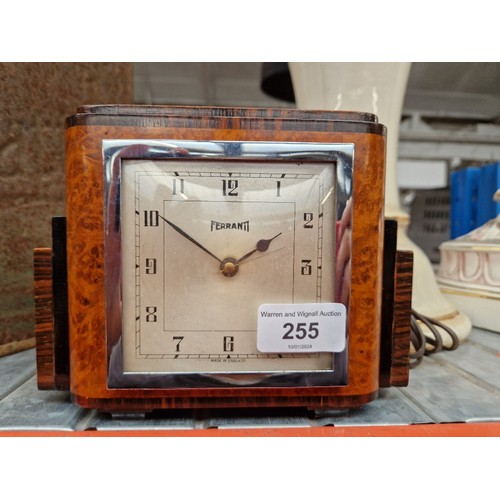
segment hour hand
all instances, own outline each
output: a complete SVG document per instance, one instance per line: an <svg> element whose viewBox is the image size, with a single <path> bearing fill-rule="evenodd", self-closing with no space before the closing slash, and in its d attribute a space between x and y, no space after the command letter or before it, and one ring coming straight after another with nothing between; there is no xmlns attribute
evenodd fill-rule
<svg viewBox="0 0 500 500"><path fill-rule="evenodd" d="M246 259L258 251L263 252L267 251L271 242L276 238L282 234L282 232L281 232L269 239L262 239L257 242L256 247L256 248L246 254L237 261L236 264L239 264Z"/></svg>
<svg viewBox="0 0 500 500"><path fill-rule="evenodd" d="M210 251L179 227L172 222L160 215L159 217L163 220L169 225L176 231L211 256L215 259L220 263L222 263L221 259L220 259Z"/></svg>

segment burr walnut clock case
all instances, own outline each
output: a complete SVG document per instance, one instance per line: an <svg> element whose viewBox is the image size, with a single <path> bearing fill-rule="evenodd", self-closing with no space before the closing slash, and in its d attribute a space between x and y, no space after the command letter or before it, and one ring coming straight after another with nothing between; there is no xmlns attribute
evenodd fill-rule
<svg viewBox="0 0 500 500"><path fill-rule="evenodd" d="M53 248L35 250L35 286L38 388L69 390L75 404L104 411L119 412L180 408L295 407L318 409L359 407L377 397L379 387L407 384L411 290L412 253L396 251L396 222L384 220L385 129L373 114L278 109L101 105L81 107L66 123L67 216L53 219Z"/></svg>

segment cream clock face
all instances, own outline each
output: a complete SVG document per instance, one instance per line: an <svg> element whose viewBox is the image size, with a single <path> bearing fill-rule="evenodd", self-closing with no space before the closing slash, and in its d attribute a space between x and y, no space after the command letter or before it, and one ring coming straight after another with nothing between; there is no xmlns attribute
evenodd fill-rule
<svg viewBox="0 0 500 500"><path fill-rule="evenodd" d="M270 386L347 385L348 347L348 301L340 291L350 289L346 247L342 243L343 259L336 259L336 233L351 216L354 145L334 143L112 139L103 141L105 189L104 206L105 223L104 242L106 333L108 352L108 387L189 388L235 385Z"/></svg>
<svg viewBox="0 0 500 500"><path fill-rule="evenodd" d="M224 160L129 159L121 161L120 184L122 340L124 373L170 374L273 373L333 370L332 353L267 353L257 350L257 310L261 304L304 304L334 301L336 201L336 181L335 162L247 161Z"/></svg>

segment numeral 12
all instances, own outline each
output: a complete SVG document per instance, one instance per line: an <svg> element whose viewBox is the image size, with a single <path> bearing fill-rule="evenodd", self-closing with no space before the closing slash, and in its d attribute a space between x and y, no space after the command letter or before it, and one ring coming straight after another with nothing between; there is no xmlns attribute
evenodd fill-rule
<svg viewBox="0 0 500 500"><path fill-rule="evenodd" d="M224 179L222 180L223 186L223 196L238 196L238 191L237 193L238 185L238 180L231 179L227 180L228 179Z"/></svg>

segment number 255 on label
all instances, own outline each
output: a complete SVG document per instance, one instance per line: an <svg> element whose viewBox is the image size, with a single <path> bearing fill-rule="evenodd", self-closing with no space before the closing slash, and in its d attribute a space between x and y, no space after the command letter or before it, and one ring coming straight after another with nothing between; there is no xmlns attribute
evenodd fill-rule
<svg viewBox="0 0 500 500"><path fill-rule="evenodd" d="M344 305L339 303L313 303L311 304L263 304L258 308L257 348L262 352L298 353L311 352L340 352L345 349L346 335L346 309Z"/></svg>

